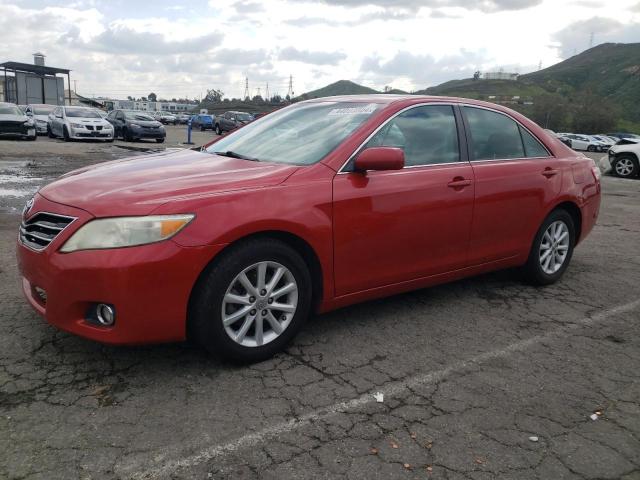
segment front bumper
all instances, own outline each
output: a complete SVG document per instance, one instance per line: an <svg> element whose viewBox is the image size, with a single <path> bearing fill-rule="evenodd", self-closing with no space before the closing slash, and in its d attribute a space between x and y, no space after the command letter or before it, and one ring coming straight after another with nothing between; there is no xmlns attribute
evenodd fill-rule
<svg viewBox="0 0 640 480"><path fill-rule="evenodd" d="M180 341L185 339L188 302L191 291L204 267L224 246L183 247L170 240L143 246L104 250L81 251L64 254L58 250L74 232L93 217L85 211L53 203L37 195L32 212L44 211L77 217L76 221L55 238L49 246L39 252L29 249L18 240L17 257L25 296L34 309L44 316L47 322L62 330L90 339L109 344L135 344ZM115 306L116 320L112 327L102 327L90 321L90 312L96 303L107 303Z"/></svg>
<svg viewBox="0 0 640 480"><path fill-rule="evenodd" d="M114 133L113 129L109 130L90 130L78 128L79 129L71 128L69 136L70 138L79 140L84 139L109 140L114 139Z"/></svg>
<svg viewBox="0 0 640 480"><path fill-rule="evenodd" d="M134 129L128 130L131 136L137 139L158 139L166 137L166 130L159 128L141 128L139 129Z"/></svg>

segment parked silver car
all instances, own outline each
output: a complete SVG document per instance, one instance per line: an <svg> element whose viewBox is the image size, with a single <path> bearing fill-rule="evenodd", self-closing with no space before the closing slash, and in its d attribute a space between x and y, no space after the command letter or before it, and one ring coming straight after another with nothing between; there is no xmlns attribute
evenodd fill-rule
<svg viewBox="0 0 640 480"><path fill-rule="evenodd" d="M91 139L102 140L110 142L114 141L114 131L113 126L98 113L95 109L86 107L64 106L57 106L49 116L47 128L48 135L52 138L61 137L66 141L74 139Z"/></svg>
<svg viewBox="0 0 640 480"><path fill-rule="evenodd" d="M25 111L26 115L34 119L37 134L46 134L48 121L49 116L57 106L48 104L30 104L25 107Z"/></svg>

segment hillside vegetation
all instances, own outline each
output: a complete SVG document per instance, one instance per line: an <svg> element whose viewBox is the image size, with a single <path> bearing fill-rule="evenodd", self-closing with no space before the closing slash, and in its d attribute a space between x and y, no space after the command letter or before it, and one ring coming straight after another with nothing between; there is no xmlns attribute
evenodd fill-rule
<svg viewBox="0 0 640 480"><path fill-rule="evenodd" d="M616 128L631 130L640 130L640 43L626 44L608 44L599 45L552 66L539 71L520 76L518 81L473 79L453 80L412 93L417 94L453 96L503 102L529 116L542 125L559 130L573 130L591 133ZM300 100L337 95L383 93L347 80L341 80L323 88L304 94L294 100ZM511 103L504 100L515 96L520 98Z"/></svg>

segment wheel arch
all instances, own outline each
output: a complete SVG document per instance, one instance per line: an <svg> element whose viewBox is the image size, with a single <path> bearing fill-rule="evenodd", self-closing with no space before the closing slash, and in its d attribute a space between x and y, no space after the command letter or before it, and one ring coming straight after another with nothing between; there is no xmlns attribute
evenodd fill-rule
<svg viewBox="0 0 640 480"><path fill-rule="evenodd" d="M279 240L295 250L302 257L310 272L312 283L312 311L317 312L323 298L325 285L323 279L323 272L320 260L316 252L313 248L310 243L300 236L285 230L264 230L251 233L236 239L228 244L211 259L202 269L192 287L189 297L187 312L187 320L186 330L188 339L191 335L189 324L190 313L196 289L209 268L217 262L225 255L242 243L252 240L264 238Z"/></svg>
<svg viewBox="0 0 640 480"><path fill-rule="evenodd" d="M575 242L576 246L581 240L582 226L582 213L578 205L574 201L566 200L559 203L552 208L547 214L545 218L552 212L556 210L562 209L568 212L572 219L574 223L576 237Z"/></svg>

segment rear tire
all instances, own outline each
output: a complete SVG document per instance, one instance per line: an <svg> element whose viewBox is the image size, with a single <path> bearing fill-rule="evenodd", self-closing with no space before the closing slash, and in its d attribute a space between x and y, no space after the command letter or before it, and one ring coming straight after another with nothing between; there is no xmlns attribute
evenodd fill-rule
<svg viewBox="0 0 640 480"><path fill-rule="evenodd" d="M612 166L612 170L615 175L622 178L632 178L638 176L639 168L638 159L631 155L620 155L615 161Z"/></svg>
<svg viewBox="0 0 640 480"><path fill-rule="evenodd" d="M257 362L268 358L285 348L301 328L309 315L312 295L312 283L308 267L301 256L285 243L275 239L262 238L247 240L224 252L205 269L196 285L190 302L188 326L189 336L211 353L224 358L241 362ZM270 293L292 285L296 290L269 298ZM260 271L258 265L265 265L263 272L265 289L258 291ZM255 290L245 289L240 279L244 271L251 286L256 286ZM294 305L294 311L284 312L272 307L285 304ZM270 290L269 285L281 267L283 273ZM243 299L245 303L228 302L230 296ZM231 317L240 310L247 311L230 323ZM227 318L227 324L223 324L223 318ZM272 327L274 319L277 328ZM261 330L257 325L264 325ZM244 334L240 333L245 326Z"/></svg>
<svg viewBox="0 0 640 480"><path fill-rule="evenodd" d="M575 226L571 216L565 209L557 209L550 213L544 221L535 236L527 262L522 270L526 281L532 284L542 286L554 283L562 277L571 260L575 243Z"/></svg>

